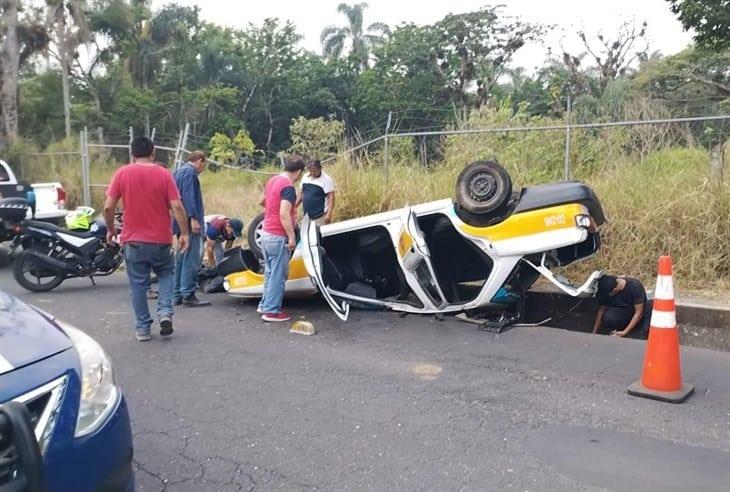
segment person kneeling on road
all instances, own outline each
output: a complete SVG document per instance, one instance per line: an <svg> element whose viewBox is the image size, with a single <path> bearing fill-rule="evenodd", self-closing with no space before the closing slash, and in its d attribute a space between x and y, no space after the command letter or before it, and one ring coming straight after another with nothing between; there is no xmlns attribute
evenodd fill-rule
<svg viewBox="0 0 730 492"><path fill-rule="evenodd" d="M596 296L598 300L599 306L592 333L609 334L615 336L645 339L648 335L649 324L651 316L651 307L644 287L639 280L630 277L605 275L599 279L597 292Z"/></svg>
<svg viewBox="0 0 730 492"><path fill-rule="evenodd" d="M207 220L205 247L205 257L209 266L217 266L223 259L225 249L229 249L235 239L241 237L243 228L243 222L239 219L222 216L216 216L208 221Z"/></svg>

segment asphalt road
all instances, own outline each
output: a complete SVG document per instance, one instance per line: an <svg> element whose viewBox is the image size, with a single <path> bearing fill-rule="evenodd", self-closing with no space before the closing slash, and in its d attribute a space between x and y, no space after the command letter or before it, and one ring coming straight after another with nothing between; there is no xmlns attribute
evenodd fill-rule
<svg viewBox="0 0 730 492"><path fill-rule="evenodd" d="M477 332L473 325L424 317L354 311L349 322L341 323L317 300L289 304L291 311L313 322L319 332L312 337L290 334L288 325L266 325L259 320L253 303L242 303L225 295L215 295L213 308L179 309L173 339L139 343L132 336L130 304L123 274L100 280L94 289L86 280L71 281L50 294L23 293L5 270L0 271L1 287L80 327L99 340L113 359L116 378L127 398L133 420L138 489L143 490L457 490L727 490L730 477L730 354L695 348L682 348L684 379L696 385L696 393L685 404L675 405L628 396L625 388L639 376L645 342L589 335L545 328L517 328L500 335Z"/></svg>

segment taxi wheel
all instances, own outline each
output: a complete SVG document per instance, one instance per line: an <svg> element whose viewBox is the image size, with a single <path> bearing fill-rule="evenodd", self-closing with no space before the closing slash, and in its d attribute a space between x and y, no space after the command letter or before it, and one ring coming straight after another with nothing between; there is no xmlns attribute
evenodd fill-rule
<svg viewBox="0 0 730 492"><path fill-rule="evenodd" d="M250 222L247 233L247 238L248 248L259 258L263 258L263 253L261 247L261 236L263 229L264 212L258 215Z"/></svg>
<svg viewBox="0 0 730 492"><path fill-rule="evenodd" d="M462 210L475 215L491 215L498 214L507 206L512 194L512 184L510 176L502 166L493 161L475 161L464 168L457 178L455 192L457 203Z"/></svg>

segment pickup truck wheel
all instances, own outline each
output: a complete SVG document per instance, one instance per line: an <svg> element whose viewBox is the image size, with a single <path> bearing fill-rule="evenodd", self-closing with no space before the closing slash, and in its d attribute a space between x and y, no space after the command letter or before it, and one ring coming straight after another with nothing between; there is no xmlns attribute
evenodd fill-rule
<svg viewBox="0 0 730 492"><path fill-rule="evenodd" d="M64 281L65 276L61 274L51 275L45 275L38 269L43 268L37 265L27 254L23 253L17 257L14 264L13 273L15 279L21 287L33 292L47 292L59 286Z"/></svg>
<svg viewBox="0 0 730 492"><path fill-rule="evenodd" d="M502 166L492 161L475 161L464 168L457 178L455 192L457 202L460 208L470 214L479 215L489 215L498 214L508 205L512 192L512 184L510 176Z"/></svg>

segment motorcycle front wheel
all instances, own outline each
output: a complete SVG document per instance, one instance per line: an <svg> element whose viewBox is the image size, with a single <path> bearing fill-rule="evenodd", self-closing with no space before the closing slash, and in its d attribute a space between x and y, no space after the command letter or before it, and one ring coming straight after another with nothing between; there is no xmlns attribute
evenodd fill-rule
<svg viewBox="0 0 730 492"><path fill-rule="evenodd" d="M28 290L34 292L47 292L59 286L65 279L65 275L45 269L34 261L33 258L23 253L14 261L13 275L19 285Z"/></svg>

